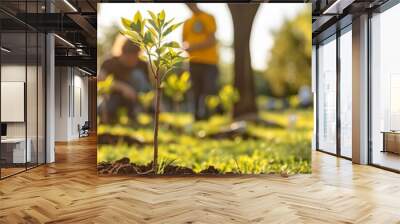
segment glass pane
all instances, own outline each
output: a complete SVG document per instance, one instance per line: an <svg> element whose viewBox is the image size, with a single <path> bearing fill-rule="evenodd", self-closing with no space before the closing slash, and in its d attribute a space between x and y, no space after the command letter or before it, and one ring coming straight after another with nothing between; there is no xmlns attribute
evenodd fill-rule
<svg viewBox="0 0 400 224"><path fill-rule="evenodd" d="M39 37L38 44L38 75L37 79L38 83L38 106L37 104L38 110L38 144L37 142L38 148L38 164L42 164L45 163L45 60L46 56L45 51L45 35L40 33L39 32L38 39Z"/></svg>
<svg viewBox="0 0 400 224"><path fill-rule="evenodd" d="M334 36L330 41L319 46L318 51L318 109L319 107L318 116L318 149L325 151L332 153L336 153L336 41Z"/></svg>
<svg viewBox="0 0 400 224"><path fill-rule="evenodd" d="M27 67L27 93L26 97L27 109L27 133L28 151L30 147L30 160L28 164L28 168L33 167L37 165L38 155L37 151L38 149L37 139L38 125L38 121L37 117L38 113L38 109L37 105L38 101L38 90L37 86L38 82L38 66L37 68L38 60L38 48L37 50L38 42L38 37L36 32L28 32L27 35L27 60L28 58Z"/></svg>
<svg viewBox="0 0 400 224"><path fill-rule="evenodd" d="M341 155L350 158L352 157L352 35L351 30L341 35L340 40L340 98L340 107L341 135Z"/></svg>
<svg viewBox="0 0 400 224"><path fill-rule="evenodd" d="M398 21L400 21L400 5L397 5L392 8L380 14L375 15L372 19L372 61L372 78L371 82L372 86L372 112L371 116L372 124L372 163L393 169L400 170L400 108L398 96L400 95L400 64L398 59L398 55L400 51L400 46L398 41L400 38L400 33L392 27L398 27Z"/></svg>
<svg viewBox="0 0 400 224"><path fill-rule="evenodd" d="M1 112L2 134L1 145L2 177L8 176L16 173L25 170L26 162L31 162L31 153L29 145L27 151L26 136L25 101L26 81L26 32L3 32L1 35L2 54L1 61Z"/></svg>

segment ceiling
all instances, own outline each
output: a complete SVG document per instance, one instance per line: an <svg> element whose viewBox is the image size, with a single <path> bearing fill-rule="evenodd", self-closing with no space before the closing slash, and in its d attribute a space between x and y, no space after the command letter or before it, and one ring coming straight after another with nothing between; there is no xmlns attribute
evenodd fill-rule
<svg viewBox="0 0 400 224"><path fill-rule="evenodd" d="M373 10L389 0L312 0L312 7L313 37L313 44L315 44L336 32L336 30L344 27L351 23L353 17L366 12Z"/></svg>
<svg viewBox="0 0 400 224"><path fill-rule="evenodd" d="M97 0L47 0L47 6L45 0L36 0L32 1L20 0L1 0L0 5L0 20L2 32L3 45L14 50L7 55L10 61L13 58L23 58L22 55L26 55L25 48L25 35L20 35L27 30L41 33L46 32L56 33L55 44L56 66L60 65L77 66L96 75L96 60L97 54L96 49L97 45L96 41L97 13ZM31 58L30 52L36 51L36 47L28 43L27 48L29 58ZM27 40L31 39L28 33Z"/></svg>
<svg viewBox="0 0 400 224"><path fill-rule="evenodd" d="M47 7L45 0L1 0L0 5L0 21L3 32L8 32L15 33L24 31L28 28L42 32L55 32L58 36L55 40L56 65L71 65L80 67L89 71L93 74L96 74L97 42L96 37L97 29L97 3L102 2L128 2L123 0L47 0ZM355 16L359 13L375 8L388 0L312 0L313 43L317 42L322 38L330 33L335 31L338 21L345 21L344 17L351 22L351 16ZM12 39L15 43L13 47L18 48L21 40L13 38L11 34L4 37ZM292 2L309 2L305 1L292 0Z"/></svg>

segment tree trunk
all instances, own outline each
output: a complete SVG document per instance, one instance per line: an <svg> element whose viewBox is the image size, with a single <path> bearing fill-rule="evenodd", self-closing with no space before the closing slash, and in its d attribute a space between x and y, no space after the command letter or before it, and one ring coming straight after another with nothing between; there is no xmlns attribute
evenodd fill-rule
<svg viewBox="0 0 400 224"><path fill-rule="evenodd" d="M249 44L253 21L259 7L259 4L249 4L244 6L243 4L228 4L232 17L234 29L234 53L235 57L234 66L234 87L240 92L240 100L234 105L233 118L237 119L243 117L251 116L257 114L256 97L254 79L251 64L250 49Z"/></svg>
<svg viewBox="0 0 400 224"><path fill-rule="evenodd" d="M153 162L153 170L155 174L157 174L158 158L158 135L159 123L160 103L161 89L160 85L160 81L157 77L156 82L156 91L155 102L154 121L154 135L153 142L154 148L153 157L154 155Z"/></svg>

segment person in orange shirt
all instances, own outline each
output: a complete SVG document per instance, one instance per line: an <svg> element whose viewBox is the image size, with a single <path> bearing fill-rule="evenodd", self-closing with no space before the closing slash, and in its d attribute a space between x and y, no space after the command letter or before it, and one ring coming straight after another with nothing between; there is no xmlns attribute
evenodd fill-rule
<svg viewBox="0 0 400 224"><path fill-rule="evenodd" d="M183 29L183 37L184 47L190 57L190 69L194 99L195 119L199 120L208 118L210 114L206 107L205 100L206 96L218 93L217 92L217 82L219 74L217 65L218 63L217 42L215 37L216 27L215 20L213 16L199 9L196 3L187 3L188 8L192 11L192 16L184 22Z"/></svg>

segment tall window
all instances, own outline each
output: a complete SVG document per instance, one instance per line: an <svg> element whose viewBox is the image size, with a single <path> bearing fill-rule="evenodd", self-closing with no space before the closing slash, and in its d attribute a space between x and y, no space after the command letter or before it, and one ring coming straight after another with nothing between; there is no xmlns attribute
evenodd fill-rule
<svg viewBox="0 0 400 224"><path fill-rule="evenodd" d="M335 36L333 36L318 46L318 54L318 122L318 149L332 153L336 153L336 73L336 43Z"/></svg>
<svg viewBox="0 0 400 224"><path fill-rule="evenodd" d="M400 34L397 29L400 18L400 5L397 5L384 12L373 16L371 20L372 30L372 42L371 57L372 61L371 88L371 115L372 159L372 163L393 169L400 170L400 102L399 98L400 94L400 63L399 59L400 45Z"/></svg>
<svg viewBox="0 0 400 224"><path fill-rule="evenodd" d="M344 156L350 158L352 157L352 40L351 25L342 31L340 38L340 140L340 144L341 156Z"/></svg>

